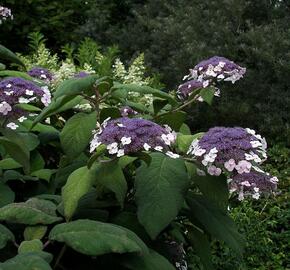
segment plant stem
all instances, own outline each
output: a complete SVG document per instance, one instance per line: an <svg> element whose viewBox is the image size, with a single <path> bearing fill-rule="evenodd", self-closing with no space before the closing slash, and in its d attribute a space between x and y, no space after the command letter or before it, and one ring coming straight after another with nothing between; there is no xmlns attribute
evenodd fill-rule
<svg viewBox="0 0 290 270"><path fill-rule="evenodd" d="M53 269L56 269L58 266L60 262L60 261L62 258L67 248L65 244L64 244L57 258L54 266Z"/></svg>

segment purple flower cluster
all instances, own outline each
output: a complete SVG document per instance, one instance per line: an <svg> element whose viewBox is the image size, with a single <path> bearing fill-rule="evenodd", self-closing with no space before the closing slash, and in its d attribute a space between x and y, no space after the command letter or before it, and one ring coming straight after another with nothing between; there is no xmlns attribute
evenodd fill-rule
<svg viewBox="0 0 290 270"><path fill-rule="evenodd" d="M178 88L177 94L178 96L181 100L185 99L190 96L193 92L194 91L198 89L203 88L203 83L199 81L195 80L191 80L186 82L185 83L180 85Z"/></svg>
<svg viewBox="0 0 290 270"><path fill-rule="evenodd" d="M231 178L237 179L234 184L238 185L239 181L238 180L243 178L243 176L248 174L255 175L259 172L260 176L265 173L257 166L260 164L267 158L266 151L267 145L265 139L260 136L261 135L256 134L254 130L237 127L232 128L218 127L213 127L199 140L194 140L191 145L188 151L188 154L193 155L202 165L206 167L207 171L210 175L219 175L223 172ZM252 187L259 188L259 181L256 186L252 185ZM260 191L265 191L262 187ZM236 190L241 191L237 187Z"/></svg>
<svg viewBox="0 0 290 270"><path fill-rule="evenodd" d="M53 77L49 70L46 69L41 67L35 67L33 68L27 72L30 76L44 81L48 83L51 81L52 81Z"/></svg>
<svg viewBox="0 0 290 270"><path fill-rule="evenodd" d="M25 80L21 78L12 77L7 79L0 81L0 117L4 117L7 119L20 117L18 120L21 122L25 120L24 117L25 113L23 110L16 107L17 104L36 103L39 99L46 106L48 106L51 100L51 95L47 87L39 87L32 82ZM17 128L14 123L10 123L11 125L8 124L7 126L13 129Z"/></svg>
<svg viewBox="0 0 290 270"><path fill-rule="evenodd" d="M10 9L2 6L0 6L0 24L3 24L1 23L9 18L13 19L13 16Z"/></svg>
<svg viewBox="0 0 290 270"><path fill-rule="evenodd" d="M133 116L138 114L138 112L134 110L130 107L129 106L125 106L120 108L120 112L122 116L122 117Z"/></svg>
<svg viewBox="0 0 290 270"><path fill-rule="evenodd" d="M217 56L215 56L205 60L203 60L192 69L190 69L190 74L184 77L184 80L189 80L189 81L179 86L178 91L178 96L183 99L189 96L195 89L200 88L205 88L209 86L214 86L217 82L224 81L230 81L233 83L242 78L246 71L246 69L238 65L226 58ZM217 96L219 95L218 90L215 95Z"/></svg>
<svg viewBox="0 0 290 270"><path fill-rule="evenodd" d="M252 171L248 173L238 174L233 175L231 179L229 179L229 182L230 192L237 192L239 195L239 200L243 200L245 196L251 196L255 199L259 199L261 193L265 193L276 190L278 181L277 177L272 176L267 173L262 172L258 172L254 170L252 170Z"/></svg>
<svg viewBox="0 0 290 270"><path fill-rule="evenodd" d="M178 158L179 156L169 151L171 145L176 141L176 134L168 126L162 127L151 121L139 118L131 118L124 117L116 119L104 121L99 130L94 132L94 136L90 144L90 152L93 152L100 144L106 144L109 154L119 157L126 154L139 152L143 150L147 151L152 150L164 152L169 156L173 158Z"/></svg>

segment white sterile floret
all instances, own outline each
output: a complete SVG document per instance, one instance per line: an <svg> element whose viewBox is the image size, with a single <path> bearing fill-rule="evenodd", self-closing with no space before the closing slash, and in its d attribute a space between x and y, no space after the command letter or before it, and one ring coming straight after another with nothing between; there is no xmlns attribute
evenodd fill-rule
<svg viewBox="0 0 290 270"><path fill-rule="evenodd" d="M236 165L235 160L233 159L232 159L228 160L228 161L224 163L224 167L230 172L232 172L234 169Z"/></svg>
<svg viewBox="0 0 290 270"><path fill-rule="evenodd" d="M255 130L248 128L245 129L249 134L254 135L256 134Z"/></svg>
<svg viewBox="0 0 290 270"><path fill-rule="evenodd" d="M28 90L28 88L25 92L26 95L32 96L34 93L32 90Z"/></svg>
<svg viewBox="0 0 290 270"><path fill-rule="evenodd" d="M256 199L257 201L260 197L260 193L254 193L252 196L252 198Z"/></svg>
<svg viewBox="0 0 290 270"><path fill-rule="evenodd" d="M248 187L252 186L251 185L248 181L244 181L240 183L242 184L241 185Z"/></svg>
<svg viewBox="0 0 290 270"><path fill-rule="evenodd" d="M116 154L118 151L118 145L115 141L114 143L112 143L108 145L107 144L107 149L110 155L111 154Z"/></svg>
<svg viewBox="0 0 290 270"><path fill-rule="evenodd" d="M19 97L18 102L22 104L23 102L25 104L30 102L30 100L23 97Z"/></svg>
<svg viewBox="0 0 290 270"><path fill-rule="evenodd" d="M261 147L262 145L263 144L259 141L252 141L250 142L253 148Z"/></svg>
<svg viewBox="0 0 290 270"><path fill-rule="evenodd" d="M251 169L252 165L251 163L245 160L240 160L242 161L239 161L237 165L236 164L235 168L239 174L245 173L249 173Z"/></svg>
<svg viewBox="0 0 290 270"><path fill-rule="evenodd" d="M124 125L120 123L117 123L117 126L122 127L124 127ZM124 111L125 111L125 110L124 109Z"/></svg>
<svg viewBox="0 0 290 270"><path fill-rule="evenodd" d="M12 111L12 107L6 102L4 101L0 103L0 113L4 115L7 115L8 113L8 112Z"/></svg>
<svg viewBox="0 0 290 270"><path fill-rule="evenodd" d="M206 88L209 84L209 80L207 80L203 82L203 88Z"/></svg>
<svg viewBox="0 0 290 270"><path fill-rule="evenodd" d="M271 180L270 181L275 184L279 182L278 178L277 177L273 177L269 179Z"/></svg>
<svg viewBox="0 0 290 270"><path fill-rule="evenodd" d="M180 157L181 156L170 151L167 151L166 154L168 156L175 159Z"/></svg>
<svg viewBox="0 0 290 270"><path fill-rule="evenodd" d="M18 121L21 122L25 121L27 118L24 116L20 116L22 117L18 118Z"/></svg>
<svg viewBox="0 0 290 270"><path fill-rule="evenodd" d="M120 157L125 155L124 150L125 149L119 149L117 153L117 157Z"/></svg>
<svg viewBox="0 0 290 270"><path fill-rule="evenodd" d="M199 148L197 150L196 148L193 152L194 155L197 156L201 156L207 151L205 149Z"/></svg>
<svg viewBox="0 0 290 270"><path fill-rule="evenodd" d="M9 123L5 126L7 127L14 130L18 128L19 126L16 124L12 122L10 123Z"/></svg>
<svg viewBox="0 0 290 270"><path fill-rule="evenodd" d="M5 95L9 96L13 94L15 92L13 91L4 91Z"/></svg>
<svg viewBox="0 0 290 270"><path fill-rule="evenodd" d="M131 141L131 137L122 137L121 140L122 144L125 145L130 144L132 140Z"/></svg>
<svg viewBox="0 0 290 270"><path fill-rule="evenodd" d="M91 141L90 146L90 153L92 153L97 147L101 145L101 141L100 143L97 139L95 139Z"/></svg>
<svg viewBox="0 0 290 270"><path fill-rule="evenodd" d="M221 173L222 172L221 169L216 167L217 166L212 165L210 166L209 166L207 170L209 174L215 176L219 176Z"/></svg>
<svg viewBox="0 0 290 270"><path fill-rule="evenodd" d="M160 151L160 153L163 149L163 147L161 146L157 146L154 148L156 151Z"/></svg>
<svg viewBox="0 0 290 270"><path fill-rule="evenodd" d="M161 136L162 140L166 143L164 144L171 145L171 143L175 141L175 137L173 133L168 133L170 134L162 134Z"/></svg>
<svg viewBox="0 0 290 270"><path fill-rule="evenodd" d="M145 143L144 144L143 146L146 151L150 150L151 146L149 144Z"/></svg>

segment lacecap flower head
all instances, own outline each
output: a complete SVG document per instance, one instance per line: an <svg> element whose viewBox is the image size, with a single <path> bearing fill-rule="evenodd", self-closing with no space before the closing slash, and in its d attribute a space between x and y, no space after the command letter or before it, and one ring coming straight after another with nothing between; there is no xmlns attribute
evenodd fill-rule
<svg viewBox="0 0 290 270"><path fill-rule="evenodd" d="M177 92L178 96L182 99L186 98L191 95L194 90L198 88L206 88L210 86L215 86L218 82L223 81L230 81L233 83L242 78L246 71L246 69L238 65L226 58L218 56L214 56L206 60L203 60L192 69L190 69L190 74L185 76L182 80L188 80L188 81L180 85ZM219 96L219 89L216 88L215 96ZM199 97L198 95L199 101L204 101Z"/></svg>
<svg viewBox="0 0 290 270"><path fill-rule="evenodd" d="M217 176L224 172L229 177L239 175L245 175L251 172L254 176L254 172L264 173L258 166L267 158L266 151L267 145L265 139L260 136L261 135L256 134L254 130L237 127L232 128L218 127L209 129L200 140L194 140L191 145L188 151L188 155L193 155L205 168L209 174ZM237 179L243 178L241 176Z"/></svg>
<svg viewBox="0 0 290 270"><path fill-rule="evenodd" d="M178 158L179 156L170 151L170 148L176 139L176 134L167 126L163 127L151 121L139 118L130 118L124 117L116 119L104 121L104 122L98 130L94 132L94 136L90 144L90 152L93 152L100 144L106 144L109 154L119 157L126 154L135 153L145 150L146 151L159 151L164 153L173 158Z"/></svg>
<svg viewBox="0 0 290 270"><path fill-rule="evenodd" d="M10 18L11 19L13 19L13 16L10 9L6 7L0 6L0 24L2 24L2 22Z"/></svg>
<svg viewBox="0 0 290 270"><path fill-rule="evenodd" d="M47 87L40 87L30 81L25 80L21 78L12 77L7 79L0 81L0 117L7 119L16 119L20 116L19 121L23 120L23 116L27 114L24 111L15 105L20 104L35 103L40 100L47 107L51 101L51 95ZM7 126L14 129L15 125L11 125Z"/></svg>
<svg viewBox="0 0 290 270"><path fill-rule="evenodd" d="M35 67L33 68L27 72L30 76L44 81L47 82L48 82L52 81L53 77L51 72L47 69L40 67Z"/></svg>
<svg viewBox="0 0 290 270"><path fill-rule="evenodd" d="M259 199L261 193L268 193L277 189L278 178L271 175L262 171L258 172L252 169L249 173L237 174L233 175L229 180L230 193L234 192L238 193L238 200L242 200L246 197L251 197L255 199Z"/></svg>

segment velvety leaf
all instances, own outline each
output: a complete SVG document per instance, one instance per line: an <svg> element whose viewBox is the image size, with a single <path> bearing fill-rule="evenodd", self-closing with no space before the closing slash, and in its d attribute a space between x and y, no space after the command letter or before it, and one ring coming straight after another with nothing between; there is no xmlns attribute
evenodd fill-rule
<svg viewBox="0 0 290 270"><path fill-rule="evenodd" d="M9 158L5 158L0 161L0 168L5 170L14 169L21 168L22 166L22 165L14 160L15 159Z"/></svg>
<svg viewBox="0 0 290 270"><path fill-rule="evenodd" d="M1 207L13 202L15 198L15 194L14 193L8 185L0 182L0 207Z"/></svg>
<svg viewBox="0 0 290 270"><path fill-rule="evenodd" d="M106 119L110 117L111 119L115 119L121 117L121 114L119 109L118 108L114 108L110 107L111 108L105 108L101 110L100 115L100 121L101 123Z"/></svg>
<svg viewBox="0 0 290 270"><path fill-rule="evenodd" d="M62 191L62 196L64 207L64 214L67 220L71 219L74 213L77 208L79 199L89 191L93 184L94 179L95 181L96 175L94 174L95 170L91 170L86 167L81 167L73 172L68 178L67 182L63 188Z"/></svg>
<svg viewBox="0 0 290 270"><path fill-rule="evenodd" d="M214 97L215 92L216 92L215 88L211 87L213 88L202 88L199 94L200 94L200 95L203 99L204 101L210 105L212 104L212 101Z"/></svg>
<svg viewBox="0 0 290 270"><path fill-rule="evenodd" d="M28 73L18 71L10 70L2 70L4 71L0 71L0 77L18 77L28 80L33 80L33 78L27 74Z"/></svg>
<svg viewBox="0 0 290 270"><path fill-rule="evenodd" d="M18 58L16 54L15 54L11 51L2 45L0 45L0 59L3 60L14 63L18 64L24 67L25 67L21 60Z"/></svg>
<svg viewBox="0 0 290 270"><path fill-rule="evenodd" d="M89 159L87 164L88 168L91 168L94 163L101 155L107 151L107 146L105 144L101 144L101 145L97 147L97 148L93 154Z"/></svg>
<svg viewBox="0 0 290 270"><path fill-rule="evenodd" d="M184 123L183 123L180 128L179 131L181 133L184 135L191 135L191 131L188 125Z"/></svg>
<svg viewBox="0 0 290 270"><path fill-rule="evenodd" d="M20 103L22 104L16 104L15 107L16 107L29 112L41 112L41 109L33 105L24 103ZM25 122L28 121L30 120L25 120Z"/></svg>
<svg viewBox="0 0 290 270"><path fill-rule="evenodd" d="M41 169L36 171L35 171L31 173L31 176L35 176L36 177L47 181L48 182L49 182L52 175L55 171L56 170L46 169Z"/></svg>
<svg viewBox="0 0 290 270"><path fill-rule="evenodd" d="M227 179L224 175L216 176L209 176L211 175L201 176L200 176L196 174L191 177L192 181L196 184L205 197L212 201L222 209L226 211L228 206L229 191L227 183Z"/></svg>
<svg viewBox="0 0 290 270"><path fill-rule="evenodd" d="M63 81L57 88L55 91L54 96L56 99L63 96L74 96L80 94L89 90L95 85L98 78L98 75L92 75L82 78L74 78Z"/></svg>
<svg viewBox="0 0 290 270"><path fill-rule="evenodd" d="M61 218L56 216L55 212L55 208L56 208L54 204L48 201L33 198L23 203L15 203L9 204L1 208L0 209L0 220L2 220L13 223L19 223L31 225L42 224L51 224L61 220Z"/></svg>
<svg viewBox="0 0 290 270"><path fill-rule="evenodd" d="M20 254L8 260L3 263L0 263L0 269L3 270L52 270L52 269L48 263L41 257L32 253L23 253L25 254Z"/></svg>
<svg viewBox="0 0 290 270"><path fill-rule="evenodd" d="M4 248L6 246L7 242L12 241L16 240L15 239L13 234L9 229L4 226L5 225L0 224L0 249Z"/></svg>
<svg viewBox="0 0 290 270"><path fill-rule="evenodd" d="M123 265L129 269L134 270L175 270L176 268L164 257L153 250L150 250L149 254L146 254L142 256L134 255L130 255L126 256L124 260L122 260L122 265Z"/></svg>
<svg viewBox="0 0 290 270"><path fill-rule="evenodd" d="M97 183L98 183L104 186L110 190L115 193L115 195L118 201L121 205L123 208L124 200L126 195L127 189L127 183L125 178L121 167L118 163L119 162L111 161L113 162L104 163L100 164L100 165L97 171Z"/></svg>
<svg viewBox="0 0 290 270"><path fill-rule="evenodd" d="M59 98L55 100L55 99L52 100L48 107L44 108L40 114L34 119L33 124L31 128L34 127L37 123L50 116L67 110L72 108L79 104L83 99L83 97L79 96L63 96Z"/></svg>
<svg viewBox="0 0 290 270"><path fill-rule="evenodd" d="M34 239L29 241L24 241L20 243L18 250L18 254L20 254L30 252L34 252L41 251L43 247L43 246L42 242L38 239Z"/></svg>
<svg viewBox="0 0 290 270"><path fill-rule="evenodd" d="M201 231L194 227L192 227L189 231L187 235L191 245L193 246L196 253L199 256L202 263L205 269L206 270L213 270L214 268L212 264L211 252L210 247L210 243L206 235Z"/></svg>
<svg viewBox="0 0 290 270"><path fill-rule="evenodd" d="M47 228L47 226L38 225L36 226L30 226L26 227L23 234L24 234L24 238L27 242L28 241L36 239L42 239L42 237L46 234Z"/></svg>
<svg viewBox="0 0 290 270"><path fill-rule="evenodd" d="M154 99L153 103L154 113L157 114L168 104L168 100L160 99Z"/></svg>
<svg viewBox="0 0 290 270"><path fill-rule="evenodd" d="M152 159L149 166L144 164L137 170L135 182L136 194L136 201L138 208L138 218L140 222L145 228L146 230L153 239L176 217L184 202L184 196L189 184L188 176L184 162L180 159L172 159L160 153L154 153L150 155Z"/></svg>
<svg viewBox="0 0 290 270"><path fill-rule="evenodd" d="M20 142L18 142L12 141L4 137L0 137L0 145L2 145L10 156L14 159L24 167L26 171L29 171L30 163L29 164L30 155L29 151L25 144L23 140L22 139L22 143Z"/></svg>
<svg viewBox="0 0 290 270"><path fill-rule="evenodd" d="M196 195L190 193L187 198L187 202L190 208L189 217L193 223L196 221L203 226L203 229L214 237L220 240L224 241L233 249L238 253L241 254L244 246L244 241L243 237L239 234L233 221L225 212L221 210L204 197L200 195Z"/></svg>
<svg viewBox="0 0 290 270"><path fill-rule="evenodd" d="M173 130L178 131L186 119L186 113L181 111L176 111L178 112L172 112L164 115L157 119L158 123L163 125L165 124L170 126Z"/></svg>
<svg viewBox="0 0 290 270"><path fill-rule="evenodd" d="M114 87L116 89L126 91L127 96L129 93L130 92L137 92L143 94L151 94L154 96L164 99L168 100L171 104L176 104L176 102L174 98L170 95L165 92L152 88L148 86L141 86L137 84L115 84Z"/></svg>
<svg viewBox="0 0 290 270"><path fill-rule="evenodd" d="M66 245L83 254L94 256L110 253L125 253L130 252L147 253L148 251L147 247L137 235L125 228L112 224L89 220L79 220L57 225L50 231L49 239L66 243Z"/></svg>
<svg viewBox="0 0 290 270"><path fill-rule="evenodd" d="M83 113L79 113L70 118L66 123L60 135L60 140L63 148L68 157L72 159L77 156L86 148L89 143L90 139L92 136L92 131L96 126L97 118L95 112L89 114Z"/></svg>

